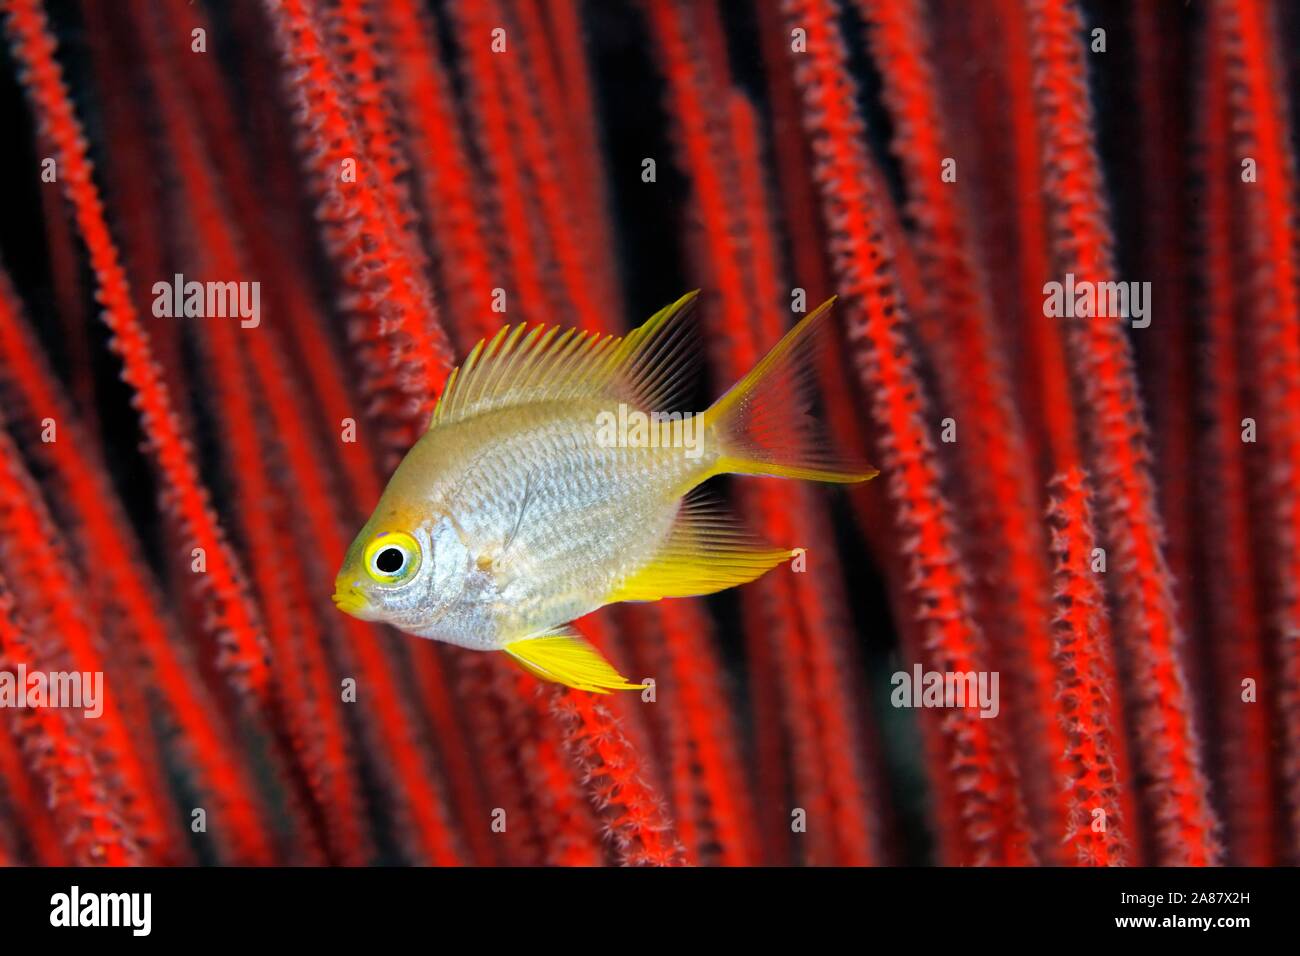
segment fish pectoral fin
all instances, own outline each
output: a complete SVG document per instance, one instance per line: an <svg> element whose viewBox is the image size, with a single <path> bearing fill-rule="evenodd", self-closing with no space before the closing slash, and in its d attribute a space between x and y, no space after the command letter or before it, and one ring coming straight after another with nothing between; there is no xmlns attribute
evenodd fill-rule
<svg viewBox="0 0 1300 956"><path fill-rule="evenodd" d="M694 489L684 500L666 540L649 562L619 583L602 603L652 600L710 594L751 581L793 556L793 551L768 545L750 533L716 501Z"/></svg>
<svg viewBox="0 0 1300 956"><path fill-rule="evenodd" d="M502 649L530 672L543 680L560 683L575 689L604 694L612 690L641 690L644 685L629 683L597 650L568 625L551 629L507 644Z"/></svg>

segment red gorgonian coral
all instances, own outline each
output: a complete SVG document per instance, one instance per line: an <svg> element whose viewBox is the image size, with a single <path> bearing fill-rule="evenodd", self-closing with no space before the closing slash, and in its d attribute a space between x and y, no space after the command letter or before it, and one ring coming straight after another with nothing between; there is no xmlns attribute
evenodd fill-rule
<svg viewBox="0 0 1300 956"><path fill-rule="evenodd" d="M477 864L1269 864L1300 861L1300 340L1292 76L1300 16L1268 0L1114 4L1068 0L705 0L244 0L234 3L3 0L7 113L21 195L0 236L0 864L366 863ZM585 636L646 690L605 698L540 683L505 660L423 641L339 615L326 598L334 569L458 362L479 339L521 319L616 334L696 285L707 400L744 374L800 315L835 293L837 339L811 375L833 442L880 465L878 481L836 492L744 478L726 486L748 526L799 556L751 585L718 597L610 607L579 622ZM102 715L3 697L18 672L103 674ZM175 314L158 303L186 278L258 290L256 315ZM1001 688L993 707L898 692L916 673Z"/></svg>

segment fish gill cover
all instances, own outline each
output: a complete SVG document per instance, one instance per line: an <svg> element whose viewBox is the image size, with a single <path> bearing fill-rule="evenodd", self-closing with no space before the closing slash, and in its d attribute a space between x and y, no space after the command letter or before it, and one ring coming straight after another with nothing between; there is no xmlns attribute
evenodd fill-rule
<svg viewBox="0 0 1300 956"><path fill-rule="evenodd" d="M1029 0L805 0L588 2L573 0L2 1L6 193L0 255L0 864L632 864L1271 864L1300 862L1300 335L1294 140L1297 13L1288 3ZM708 401L739 379L803 316L833 293L836 344L816 365L817 406L839 451L879 465L875 482L835 489L742 476L723 487L749 527L795 559L724 595L612 606L577 622L582 635L645 690L599 696L540 681L505 658L422 640L338 613L328 598L335 571L400 458L422 433L453 368L479 340L520 321L620 334L695 286Z"/></svg>

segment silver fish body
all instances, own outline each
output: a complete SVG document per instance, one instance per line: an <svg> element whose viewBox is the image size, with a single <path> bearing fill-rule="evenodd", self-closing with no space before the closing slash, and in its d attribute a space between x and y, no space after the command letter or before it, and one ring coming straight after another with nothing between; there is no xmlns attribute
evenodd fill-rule
<svg viewBox="0 0 1300 956"><path fill-rule="evenodd" d="M407 456L389 485L395 500L421 500L426 517L419 527L433 543L432 551L441 570L431 594L424 595L396 624L411 633L474 649L497 649L524 635L567 623L601 607L617 583L641 567L659 548L673 525L683 494L716 464L717 452L692 458L671 447L608 447L599 440L597 422L601 412L615 414L609 403L583 402L500 410L426 433ZM386 509L382 497L376 514L397 514L404 506Z"/></svg>
<svg viewBox="0 0 1300 956"><path fill-rule="evenodd" d="M334 600L339 609L362 619L387 622L408 633L480 651L503 650L536 676L590 692L636 689L569 625L605 604L707 594L752 580L789 558L793 552L755 540L694 490L715 473L740 473L835 482L860 482L876 473L869 466L838 460L816 436L799 386L811 365L807 351L831 303L804 318L749 374L706 411L689 416L661 411L678 405L692 351L682 333L693 294L679 300L621 339L516 326L479 345L449 379L427 432L406 455L349 551L336 578Z"/></svg>

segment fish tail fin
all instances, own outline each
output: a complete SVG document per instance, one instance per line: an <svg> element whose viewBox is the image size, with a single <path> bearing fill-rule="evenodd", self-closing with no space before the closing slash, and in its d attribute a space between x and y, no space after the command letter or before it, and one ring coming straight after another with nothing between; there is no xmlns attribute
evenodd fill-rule
<svg viewBox="0 0 1300 956"><path fill-rule="evenodd" d="M811 416L811 388L818 348L825 343L834 296L800 321L753 369L705 412L706 430L717 440L722 453L712 473L752 474L838 483L854 483L873 478L879 471L866 463L835 456L821 426Z"/></svg>
<svg viewBox="0 0 1300 956"><path fill-rule="evenodd" d="M570 626L561 626L508 643L502 649L528 671L543 680L560 683L578 690L606 694L613 690L643 690L643 685L630 683L604 658L598 650L584 639Z"/></svg>

